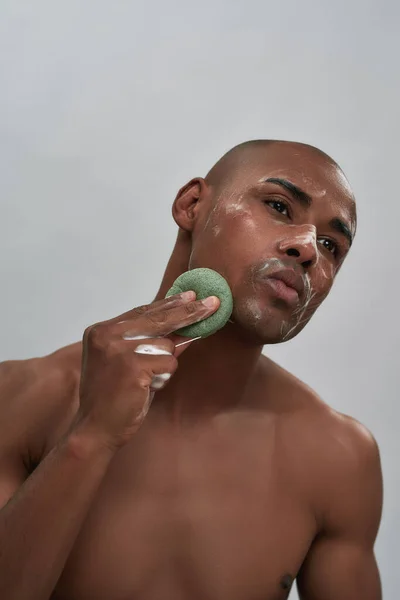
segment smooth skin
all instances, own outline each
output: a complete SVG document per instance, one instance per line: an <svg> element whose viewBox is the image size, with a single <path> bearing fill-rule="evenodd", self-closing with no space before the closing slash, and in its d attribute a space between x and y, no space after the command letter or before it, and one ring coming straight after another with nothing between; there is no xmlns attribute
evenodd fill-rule
<svg viewBox="0 0 400 600"><path fill-rule="evenodd" d="M206 599L214 600L287 599L295 578L301 600L381 600L381 583L373 550L382 512L383 485L378 446L371 432L354 418L334 411L309 387L261 353L266 344L283 342L298 334L327 295L349 250L357 226L354 196L340 168L325 153L304 144L259 141L241 145L225 155L204 178L195 178L180 190L173 204L173 216L179 228L176 243L154 302L86 330L83 341L40 358L2 363L0 378L0 597L22 600L132 600ZM177 348L176 325L200 320L203 309L196 300L163 309L164 296L180 273L199 266L216 270L229 282L235 305L230 322L214 335ZM292 271L301 284L298 295L282 298L270 276L282 266ZM143 340L122 339L125 334L161 336L155 343L172 354L149 356L133 352ZM170 371L172 377L154 394L150 384L154 375Z"/></svg>

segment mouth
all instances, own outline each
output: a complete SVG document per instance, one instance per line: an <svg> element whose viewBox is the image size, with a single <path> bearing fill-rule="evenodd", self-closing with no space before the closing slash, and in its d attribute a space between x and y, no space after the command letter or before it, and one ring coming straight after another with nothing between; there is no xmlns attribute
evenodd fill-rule
<svg viewBox="0 0 400 600"><path fill-rule="evenodd" d="M304 294L305 286L303 277L292 269L283 269L269 274L264 281L273 292L275 296L279 297L290 305L297 305Z"/></svg>

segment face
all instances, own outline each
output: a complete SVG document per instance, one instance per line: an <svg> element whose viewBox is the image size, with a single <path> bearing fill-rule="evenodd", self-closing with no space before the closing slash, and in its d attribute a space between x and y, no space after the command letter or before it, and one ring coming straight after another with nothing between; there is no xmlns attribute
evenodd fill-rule
<svg viewBox="0 0 400 600"><path fill-rule="evenodd" d="M207 267L214 269L225 277L231 288L234 301L234 310L231 318L247 338L262 344L282 342L294 337L305 325L329 292L336 276L349 250L355 231L355 206L349 185L341 171L326 158L312 149L299 145L286 143L273 145L250 161L242 171L237 170L229 183L217 192L211 188L206 188L207 199L198 203L195 225L192 234L192 249L188 268Z"/></svg>

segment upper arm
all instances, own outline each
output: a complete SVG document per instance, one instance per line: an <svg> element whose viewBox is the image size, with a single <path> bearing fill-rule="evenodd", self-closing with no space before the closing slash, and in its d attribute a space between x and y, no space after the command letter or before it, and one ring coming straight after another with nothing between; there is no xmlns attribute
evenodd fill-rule
<svg viewBox="0 0 400 600"><path fill-rule="evenodd" d="M0 509L6 504L45 455L45 449L49 435L62 426L67 426L75 410L72 402L71 385L72 379L58 363L45 358L0 362Z"/></svg>
<svg viewBox="0 0 400 600"><path fill-rule="evenodd" d="M18 450L12 448L8 448L1 444L0 449L0 510L4 507L23 483L28 476L27 470L25 466L23 458Z"/></svg>
<svg viewBox="0 0 400 600"><path fill-rule="evenodd" d="M16 411L19 412L17 406L19 404L18 400L21 390L21 380L19 367L12 361L0 363L0 510L4 507L24 481L28 476L28 472L24 461L23 442L23 437L21 433L23 429L23 424L18 422Z"/></svg>
<svg viewBox="0 0 400 600"><path fill-rule="evenodd" d="M301 600L381 600L381 586L379 573L374 553L374 545L381 519L383 492L382 476L378 446L370 432L355 420L347 421L346 442L351 441L348 447L347 462L338 462L338 470L330 470L326 475L321 530L311 547L297 577L297 586Z"/></svg>

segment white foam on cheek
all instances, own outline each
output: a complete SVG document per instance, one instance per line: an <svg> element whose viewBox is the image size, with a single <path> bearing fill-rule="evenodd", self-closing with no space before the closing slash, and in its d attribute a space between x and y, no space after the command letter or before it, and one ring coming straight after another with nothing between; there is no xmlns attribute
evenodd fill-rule
<svg viewBox="0 0 400 600"><path fill-rule="evenodd" d="M225 205L224 208L226 214L231 216L235 218L239 216L243 216L252 217L251 210L245 206L241 195L236 201L230 204Z"/></svg>
<svg viewBox="0 0 400 600"><path fill-rule="evenodd" d="M215 200L215 204L209 214L206 222L204 226L203 231L207 230L210 223L210 221L212 225L214 219L214 215L220 210L220 197L219 197ZM187 269L188 271L192 270L192 263L193 255L195 251L196 250L193 246L189 257ZM214 235L216 236L220 233L220 229L218 227L216 231L212 230Z"/></svg>
<svg viewBox="0 0 400 600"><path fill-rule="evenodd" d="M261 309L256 299L254 298L249 298L245 303L245 308L249 314L250 314L254 321L257 321L261 320L263 314Z"/></svg>
<svg viewBox="0 0 400 600"><path fill-rule="evenodd" d="M277 258L274 258L267 260L264 265L260 270L260 272L264 271L264 270L268 269L273 265L284 267L283 263Z"/></svg>
<svg viewBox="0 0 400 600"><path fill-rule="evenodd" d="M216 237L220 234L221 228L217 225L215 225L212 229L212 231L215 237Z"/></svg>
<svg viewBox="0 0 400 600"><path fill-rule="evenodd" d="M215 213L220 209L220 197L218 197L215 202L215 204L213 208L210 212L204 227L204 230L207 230L208 226L210 222L213 218Z"/></svg>
<svg viewBox="0 0 400 600"><path fill-rule="evenodd" d="M322 267L324 266L320 266L320 270L321 276L325 279L333 279L333 268L331 265L329 268L330 273Z"/></svg>

